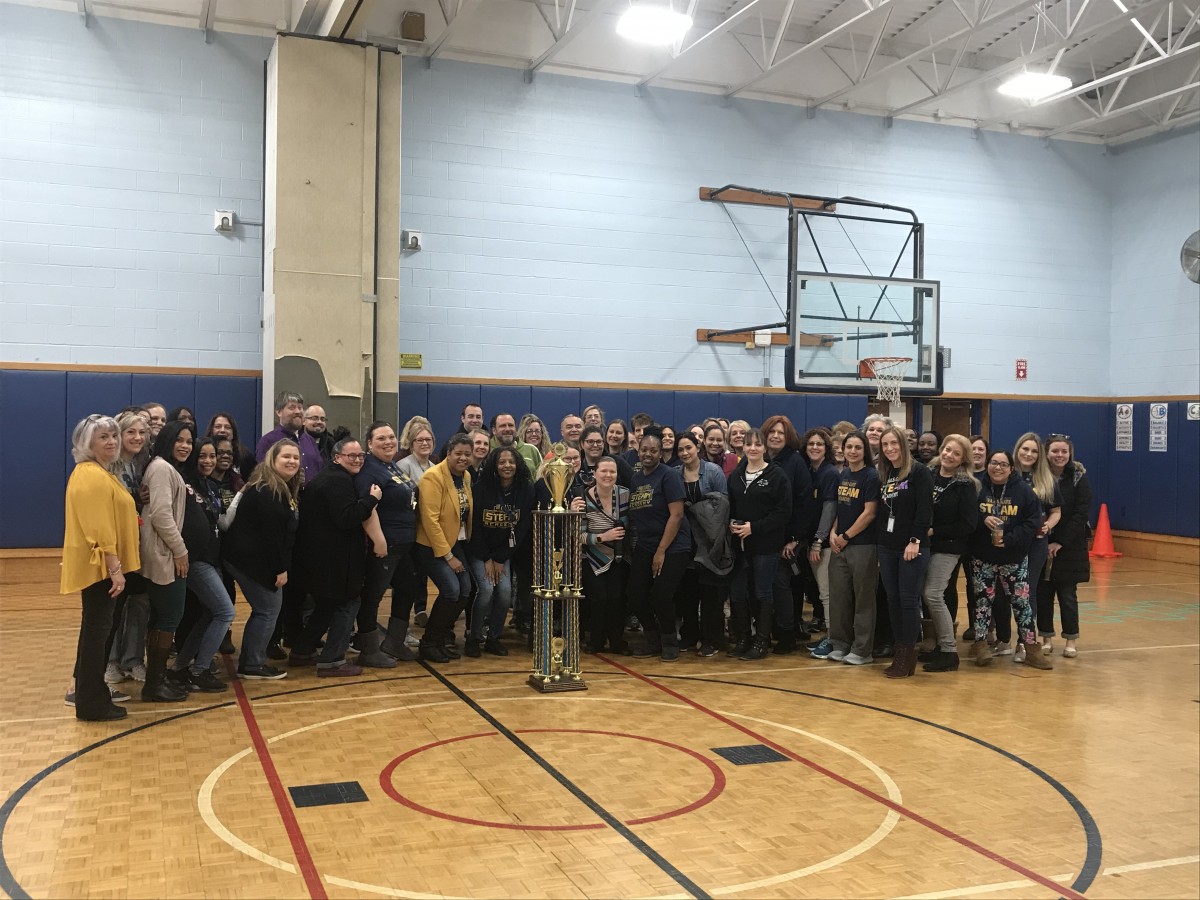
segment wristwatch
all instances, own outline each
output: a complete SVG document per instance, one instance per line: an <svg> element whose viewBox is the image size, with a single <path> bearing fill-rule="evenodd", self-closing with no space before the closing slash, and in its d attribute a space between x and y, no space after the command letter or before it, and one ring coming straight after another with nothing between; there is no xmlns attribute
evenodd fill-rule
<svg viewBox="0 0 1200 900"><path fill-rule="evenodd" d="M919 546L921 543L921 539L916 537L912 537L908 540L910 544L914 544Z"/></svg>

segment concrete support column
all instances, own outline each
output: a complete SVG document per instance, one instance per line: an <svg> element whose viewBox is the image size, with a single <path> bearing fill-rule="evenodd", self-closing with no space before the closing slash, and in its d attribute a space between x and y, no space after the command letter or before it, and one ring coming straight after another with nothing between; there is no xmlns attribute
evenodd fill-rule
<svg viewBox="0 0 1200 900"><path fill-rule="evenodd" d="M330 425L345 424L358 436L375 417L394 421L397 413L399 267L401 59L398 55L352 44L282 36L277 39L267 65L266 162L264 225L264 426L274 426L270 400L278 390L293 389L326 408Z"/></svg>

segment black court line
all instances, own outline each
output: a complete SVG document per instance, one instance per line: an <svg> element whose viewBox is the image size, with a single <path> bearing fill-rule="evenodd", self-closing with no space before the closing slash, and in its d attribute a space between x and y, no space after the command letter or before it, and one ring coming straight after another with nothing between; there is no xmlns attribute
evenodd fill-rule
<svg viewBox="0 0 1200 900"><path fill-rule="evenodd" d="M1079 874L1070 886L1072 890L1083 893L1091 886L1100 873L1102 861L1103 845L1098 825L1085 805L1066 786L1037 766L1009 751L975 736L942 724L904 713L851 700L792 689L716 678L693 676L653 675L648 677L669 680L681 680L760 689L832 702L890 715L933 728L964 739L996 753L1023 767L1055 789L1072 808L1079 819L1084 831L1086 842L1085 859Z"/></svg>
<svg viewBox="0 0 1200 900"><path fill-rule="evenodd" d="M440 673L423 660L421 664L434 677L567 790L682 888L698 900L710 900L709 895L637 835L624 823L610 813L535 751L530 746Z"/></svg>
<svg viewBox="0 0 1200 900"><path fill-rule="evenodd" d="M190 710L130 728L91 744L62 758L34 775L9 796L0 808L0 887L15 900L32 900L30 896L16 880L7 862L4 852L4 832L11 816L22 799L40 783L59 769L90 752L128 736L165 723L175 721L209 711L236 706L235 700Z"/></svg>

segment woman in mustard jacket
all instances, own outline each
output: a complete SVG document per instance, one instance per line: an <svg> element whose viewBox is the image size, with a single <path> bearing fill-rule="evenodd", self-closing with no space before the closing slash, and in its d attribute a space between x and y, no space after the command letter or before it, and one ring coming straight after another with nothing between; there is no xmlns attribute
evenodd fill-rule
<svg viewBox="0 0 1200 900"><path fill-rule="evenodd" d="M438 589L438 595L428 618L419 648L421 659L444 663L461 656L454 647L453 626L469 600L472 592L472 582L467 566L466 542L470 538L473 512L473 504L469 468L472 451L472 439L461 433L450 438L446 448L446 459L429 469L421 478L416 535L416 550L423 569Z"/></svg>
<svg viewBox="0 0 1200 900"><path fill-rule="evenodd" d="M72 451L76 464L68 483L65 500L65 525L60 593L81 592L82 613L76 660L76 687L73 696L77 720L104 721L125 718L127 711L115 705L103 676L108 655L117 600L125 590L125 574L140 569L138 518L133 498L108 467L116 461L120 450L120 429L113 418L96 414L79 421L72 433Z"/></svg>

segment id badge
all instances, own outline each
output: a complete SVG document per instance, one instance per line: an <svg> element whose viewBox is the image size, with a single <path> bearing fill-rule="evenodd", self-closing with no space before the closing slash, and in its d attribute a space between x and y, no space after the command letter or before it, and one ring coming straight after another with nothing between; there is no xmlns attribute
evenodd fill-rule
<svg viewBox="0 0 1200 900"><path fill-rule="evenodd" d="M510 549L515 548L516 544L515 535L515 529L510 528L508 539L508 545Z"/></svg>
<svg viewBox="0 0 1200 900"><path fill-rule="evenodd" d="M887 533L893 533L894 529L895 521L895 516L890 515L886 523L886 529Z"/></svg>

